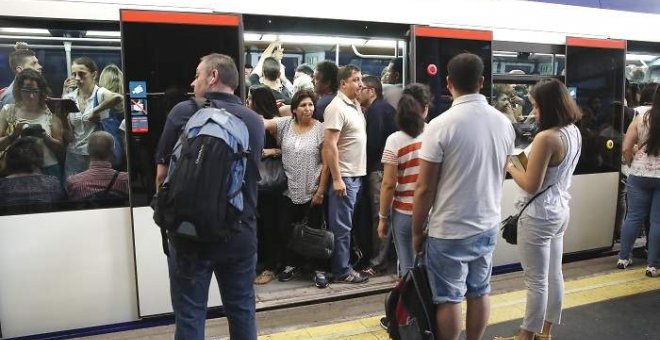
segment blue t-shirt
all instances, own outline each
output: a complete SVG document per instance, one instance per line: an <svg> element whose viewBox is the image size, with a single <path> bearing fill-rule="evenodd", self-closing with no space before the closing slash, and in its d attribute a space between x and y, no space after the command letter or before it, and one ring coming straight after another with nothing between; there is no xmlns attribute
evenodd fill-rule
<svg viewBox="0 0 660 340"><path fill-rule="evenodd" d="M313 117L317 120L321 122L325 121L324 120L324 112L326 108L329 104L335 97L336 94L332 94L328 95L324 95L319 97L315 105L315 110L313 114Z"/></svg>
<svg viewBox="0 0 660 340"><path fill-rule="evenodd" d="M238 97L232 94L215 92L209 92L204 96L213 101L218 108L222 108L242 119L246 125L249 133L249 141L251 152L249 157L245 176L246 184L243 192L244 202L244 209L241 221L247 227L225 242L195 245L200 252L211 258L243 257L256 253L256 229L257 183L259 179L258 165L260 161L263 147L265 130L261 116L245 106ZM168 115L163 131L156 150L156 163L161 164L167 164L173 148L183 128L191 116L198 110L198 106L190 100L175 105Z"/></svg>

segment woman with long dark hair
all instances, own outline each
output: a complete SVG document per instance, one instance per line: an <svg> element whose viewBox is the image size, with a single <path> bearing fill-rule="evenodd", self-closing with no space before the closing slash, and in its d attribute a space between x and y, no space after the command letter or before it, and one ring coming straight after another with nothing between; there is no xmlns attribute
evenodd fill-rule
<svg viewBox="0 0 660 340"><path fill-rule="evenodd" d="M520 216L518 227L518 245L527 293L525 317L516 336L507 338L495 338L514 340L549 339L552 326L560 323L564 286L562 268L563 238L569 219L569 190L573 173L581 152L581 133L574 123L581 118L581 113L564 84L555 79L541 80L531 89L530 94L539 131L535 137L530 152L526 169L518 169L510 160L506 168L522 192L516 203L519 209L538 194Z"/></svg>
<svg viewBox="0 0 660 340"><path fill-rule="evenodd" d="M650 110L636 116L630 125L626 133L623 144L623 156L625 161L630 167L627 183L627 212L621 233L621 248L617 265L619 269L624 269L632 263L631 258L632 247L639 233L641 227L650 215L650 230L647 236L649 249L647 260L646 275L650 277L660 277L660 216L660 87L656 87Z"/></svg>

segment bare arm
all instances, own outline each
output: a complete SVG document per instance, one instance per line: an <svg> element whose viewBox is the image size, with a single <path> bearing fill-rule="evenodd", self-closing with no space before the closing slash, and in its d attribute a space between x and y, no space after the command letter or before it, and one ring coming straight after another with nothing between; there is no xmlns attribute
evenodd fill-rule
<svg viewBox="0 0 660 340"><path fill-rule="evenodd" d="M384 171L380 194L379 222L377 231L379 238L386 239L388 234L389 222L392 204L394 197L394 193L397 182L397 175L398 169L396 164L384 164Z"/></svg>
<svg viewBox="0 0 660 340"><path fill-rule="evenodd" d="M157 192L159 190L167 175L168 167L168 165L162 164L157 164L156 169L156 188Z"/></svg>
<svg viewBox="0 0 660 340"><path fill-rule="evenodd" d="M50 149L54 151L58 151L62 150L64 145L63 140L63 126L61 120L57 116L53 115L51 122L51 135L44 134L43 138L44 142Z"/></svg>
<svg viewBox="0 0 660 340"><path fill-rule="evenodd" d="M263 71L263 63L265 58L270 57L271 57L276 46L278 46L281 44L279 41L275 41L270 44L264 51L261 55L251 74L257 74L260 78L262 75Z"/></svg>
<svg viewBox="0 0 660 340"><path fill-rule="evenodd" d="M263 118L264 125L266 132L270 133L274 138L277 138L277 123L275 119L267 119Z"/></svg>
<svg viewBox="0 0 660 340"><path fill-rule="evenodd" d="M312 201L312 205L319 205L323 203L324 195L327 188L328 181L329 177L329 169L327 165L323 161L319 182L318 187L313 197Z"/></svg>
<svg viewBox="0 0 660 340"><path fill-rule="evenodd" d="M91 114L88 118L90 120L99 120L101 112L108 109L113 107L122 102L122 96L116 93L108 91L102 94L102 98L98 105L94 107Z"/></svg>
<svg viewBox="0 0 660 340"><path fill-rule="evenodd" d="M413 200L412 230L413 242L413 248L416 254L423 252L423 246L426 236L423 231L423 227L433 203L438 183L440 179L442 163L433 163L422 159L420 162L420 174L419 174Z"/></svg>
<svg viewBox="0 0 660 340"><path fill-rule="evenodd" d="M511 175L517 185L530 194L535 194L540 188L542 184L551 158L553 153L553 136L551 131L546 130L540 133L535 137L530 154L526 172L516 168L510 161L507 165L507 170Z"/></svg>
<svg viewBox="0 0 660 340"><path fill-rule="evenodd" d="M638 135L637 126L640 116L637 116L629 126L625 135L623 142L623 157L627 165L631 165L635 152L635 146L638 142Z"/></svg>
<svg viewBox="0 0 660 340"><path fill-rule="evenodd" d="M332 178L333 188L336 194L340 196L346 196L346 187L343 181L339 167L338 152L337 144L340 136L340 130L326 129L324 134L323 153L323 159L329 169L330 174Z"/></svg>

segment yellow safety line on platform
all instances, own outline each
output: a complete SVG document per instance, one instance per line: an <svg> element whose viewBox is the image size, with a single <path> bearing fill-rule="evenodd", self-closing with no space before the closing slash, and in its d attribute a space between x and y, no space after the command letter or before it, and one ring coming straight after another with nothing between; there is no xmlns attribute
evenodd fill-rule
<svg viewBox="0 0 660 340"><path fill-rule="evenodd" d="M641 270L636 269L617 272L565 282L565 291L564 308L570 308L627 296L643 293L660 289L660 278L646 278ZM380 316L366 318L322 326L299 329L268 335L260 336L259 339L266 340L301 339L313 339L317 340L342 339L358 340L367 339L389 339L386 333L379 325ZM491 313L489 324L505 322L522 318L524 313L526 292L523 290L499 294L491 296ZM465 314L465 302L462 307Z"/></svg>

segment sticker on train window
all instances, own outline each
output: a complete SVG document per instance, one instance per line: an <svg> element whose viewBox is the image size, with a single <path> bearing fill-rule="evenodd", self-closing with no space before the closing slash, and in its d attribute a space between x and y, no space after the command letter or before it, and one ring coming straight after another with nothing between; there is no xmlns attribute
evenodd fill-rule
<svg viewBox="0 0 660 340"><path fill-rule="evenodd" d="M144 117L132 117L131 120L131 129L132 133L137 134L147 133L148 131L148 120L146 116L142 116Z"/></svg>
<svg viewBox="0 0 660 340"><path fill-rule="evenodd" d="M147 108L147 99L132 99L130 100L131 104L130 106L131 110L131 116L147 116L148 113Z"/></svg>
<svg viewBox="0 0 660 340"><path fill-rule="evenodd" d="M145 81L129 81L129 94L130 98L147 98L147 82Z"/></svg>

